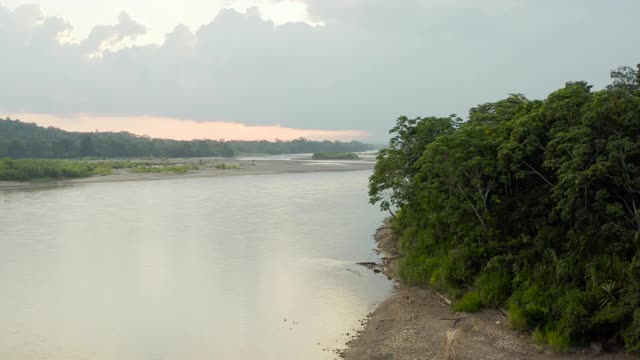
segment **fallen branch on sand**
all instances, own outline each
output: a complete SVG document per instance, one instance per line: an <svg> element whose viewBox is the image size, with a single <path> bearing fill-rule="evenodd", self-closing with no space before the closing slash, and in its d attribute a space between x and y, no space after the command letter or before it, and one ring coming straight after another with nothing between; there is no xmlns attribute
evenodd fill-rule
<svg viewBox="0 0 640 360"><path fill-rule="evenodd" d="M379 241L395 234L391 232L391 233L384 234L376 236L376 239Z"/></svg>
<svg viewBox="0 0 640 360"><path fill-rule="evenodd" d="M355 264L359 265L364 266L368 268L371 267L376 267L380 265L374 262L360 262Z"/></svg>
<svg viewBox="0 0 640 360"><path fill-rule="evenodd" d="M441 318L438 320L453 321L452 328L455 329L458 322L465 319L467 317L459 317L457 318Z"/></svg>
<svg viewBox="0 0 640 360"><path fill-rule="evenodd" d="M346 270L355 274L359 276L361 276L363 275L359 272L358 271L347 268Z"/></svg>
<svg viewBox="0 0 640 360"><path fill-rule="evenodd" d="M451 305L452 303L452 301L447 298L439 293L437 292L435 292L436 295L448 305Z"/></svg>
<svg viewBox="0 0 640 360"><path fill-rule="evenodd" d="M383 271L383 269L384 265L373 262L360 262L355 264L362 266L363 266L371 270L375 273L379 273Z"/></svg>

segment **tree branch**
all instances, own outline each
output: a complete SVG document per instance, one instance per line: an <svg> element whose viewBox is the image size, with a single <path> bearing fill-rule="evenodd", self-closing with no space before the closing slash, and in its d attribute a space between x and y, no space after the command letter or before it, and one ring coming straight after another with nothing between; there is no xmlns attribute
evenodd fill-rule
<svg viewBox="0 0 640 360"><path fill-rule="evenodd" d="M550 181L534 168L525 161L523 161L524 166L525 165L536 174L540 177L548 184L551 186L554 186L554 184L550 182Z"/></svg>

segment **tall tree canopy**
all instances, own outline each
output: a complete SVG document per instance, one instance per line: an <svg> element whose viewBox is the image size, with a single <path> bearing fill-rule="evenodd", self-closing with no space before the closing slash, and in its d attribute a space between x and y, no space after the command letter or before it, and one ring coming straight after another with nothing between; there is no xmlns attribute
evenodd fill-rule
<svg viewBox="0 0 640 360"><path fill-rule="evenodd" d="M630 351L640 351L640 65L635 69L623 66L611 72L613 83L604 90L595 91L585 82L572 82L552 93L544 100L530 100L521 95L512 95L498 102L483 104L471 109L468 121L461 123L455 118L399 118L388 147L380 153L376 168L370 180L370 201L394 213L394 225L400 232L400 246L403 257L400 274L407 283L434 286L460 299L468 292L477 293L485 306L507 306L511 325L520 329L550 329L576 344L598 341L625 344Z"/></svg>

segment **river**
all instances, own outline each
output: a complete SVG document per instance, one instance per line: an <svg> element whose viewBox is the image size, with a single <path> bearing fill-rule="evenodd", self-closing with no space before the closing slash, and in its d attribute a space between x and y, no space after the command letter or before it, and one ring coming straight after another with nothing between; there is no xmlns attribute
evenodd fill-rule
<svg viewBox="0 0 640 360"><path fill-rule="evenodd" d="M366 201L368 171L285 174L83 184L38 189L0 190L0 359L102 360L219 359L336 359L332 350L341 348L365 315L392 292L392 282L354 263L377 260L372 235L384 216Z"/></svg>

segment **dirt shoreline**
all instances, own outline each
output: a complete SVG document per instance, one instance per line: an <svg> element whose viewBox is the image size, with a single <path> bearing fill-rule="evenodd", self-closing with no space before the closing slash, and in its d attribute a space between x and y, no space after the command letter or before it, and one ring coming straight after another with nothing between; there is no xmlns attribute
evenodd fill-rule
<svg viewBox="0 0 640 360"><path fill-rule="evenodd" d="M173 179L204 178L229 176L260 175L287 173L323 172L332 171L349 171L372 170L375 164L373 161L362 160L358 161L324 161L302 160L249 160L214 158L197 158L193 159L169 159L167 163L171 165L186 164L198 164L199 169L180 174L170 173L133 173L126 170L119 170L112 175L100 176L95 176L79 179L70 179L42 182L28 182L0 181L0 190L23 189L93 183L138 181L149 181ZM236 165L238 169L218 169L214 166L224 163L228 165ZM137 159L129 159L134 161Z"/></svg>
<svg viewBox="0 0 640 360"><path fill-rule="evenodd" d="M444 299L432 290L405 286L398 282L394 294L381 304L367 317L365 326L339 355L346 360L394 360L437 359L488 359L492 360L521 359L532 359L536 360L559 359L581 360L587 359L626 360L639 358L630 354L618 353L606 353L592 349L576 349L566 354L554 354L533 344L531 337L526 334L510 330L506 325L506 318L500 311L487 309L473 314L454 312ZM384 262L383 271L392 279L397 280L397 272L399 257L395 240L388 220L374 235Z"/></svg>

